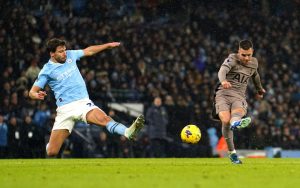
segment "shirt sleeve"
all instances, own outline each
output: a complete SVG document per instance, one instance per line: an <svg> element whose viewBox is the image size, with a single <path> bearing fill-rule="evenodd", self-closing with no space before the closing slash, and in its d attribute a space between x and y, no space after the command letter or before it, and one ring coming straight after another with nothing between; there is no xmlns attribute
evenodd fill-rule
<svg viewBox="0 0 300 188"><path fill-rule="evenodd" d="M220 69L218 73L218 77L221 84L225 79L226 81L226 76L227 74L235 64L235 61L229 57L228 59L227 57L221 66Z"/></svg>
<svg viewBox="0 0 300 188"><path fill-rule="evenodd" d="M43 89L48 82L48 75L44 73L46 72L42 69L39 74L33 85L37 86Z"/></svg>
<svg viewBox="0 0 300 188"><path fill-rule="evenodd" d="M226 80L226 76L230 69L226 68L228 67L221 66L221 67L218 73L218 77L220 82L221 83Z"/></svg>
<svg viewBox="0 0 300 188"><path fill-rule="evenodd" d="M263 88L261 82L260 76L257 70L256 71L252 76L252 79L254 84L257 91L261 91Z"/></svg>
<svg viewBox="0 0 300 188"><path fill-rule="evenodd" d="M74 59L79 60L82 56L83 58L84 54L83 50L70 50L70 52L72 55Z"/></svg>

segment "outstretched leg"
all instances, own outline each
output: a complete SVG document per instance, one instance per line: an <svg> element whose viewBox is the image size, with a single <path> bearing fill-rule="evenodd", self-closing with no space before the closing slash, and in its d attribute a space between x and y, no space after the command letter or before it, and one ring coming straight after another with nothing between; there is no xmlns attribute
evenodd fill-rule
<svg viewBox="0 0 300 188"><path fill-rule="evenodd" d="M96 108L89 111L86 116L86 120L88 123L95 124L99 126L105 126L107 130L111 133L116 133L120 135L122 135L128 138L129 139L134 139L137 135L141 129L144 125L144 117L141 115L137 117L137 118L129 128L128 128L124 125L120 123L116 122L109 116L104 112L101 110L97 108Z"/></svg>

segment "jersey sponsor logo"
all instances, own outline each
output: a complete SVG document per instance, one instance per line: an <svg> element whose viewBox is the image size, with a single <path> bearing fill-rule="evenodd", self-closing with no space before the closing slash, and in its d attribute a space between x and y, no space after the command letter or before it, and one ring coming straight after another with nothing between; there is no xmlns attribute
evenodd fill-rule
<svg viewBox="0 0 300 188"><path fill-rule="evenodd" d="M70 77L76 69L75 65L74 67L73 65L72 67L61 74L62 75L57 76L57 80L63 80Z"/></svg>
<svg viewBox="0 0 300 188"><path fill-rule="evenodd" d="M237 74L234 75L233 80L239 81L238 82L243 84L247 84L249 79L249 76L243 75L237 73Z"/></svg>

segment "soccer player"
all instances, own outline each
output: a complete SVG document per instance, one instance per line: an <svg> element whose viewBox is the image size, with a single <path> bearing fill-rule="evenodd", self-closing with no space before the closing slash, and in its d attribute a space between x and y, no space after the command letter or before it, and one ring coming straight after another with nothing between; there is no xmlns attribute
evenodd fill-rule
<svg viewBox="0 0 300 188"><path fill-rule="evenodd" d="M216 90L214 101L214 107L213 114L214 118L221 120L222 126L222 133L226 141L228 147L229 153L229 157L232 163L237 164L242 164L242 161L238 157L234 146L233 137L233 130L238 130L247 127L251 121L251 117L244 117L247 112L247 105L245 92L246 92L247 87L250 76L251 77L256 88L257 93L255 97L259 99L262 98L265 91L262 87L259 74L257 70L258 68L258 62L256 58L252 57L253 53L253 46L251 40L243 40L239 42L239 47L237 55L234 53L229 55L225 60L221 66L218 73L219 82L220 82Z"/></svg>
<svg viewBox="0 0 300 188"><path fill-rule="evenodd" d="M39 100L43 100L48 94L42 90L47 83L53 91L55 96L57 107L57 115L52 130L49 142L46 147L48 157L57 155L64 141L70 134L76 121L81 120L87 123L94 124L100 126L105 126L110 133L116 133L124 136L131 140L135 138L144 125L144 119L143 115L138 116L137 118L129 128L120 123L116 122L92 102L89 98L85 82L76 64L76 61L85 56L91 56L107 49L118 47L121 43L115 42L90 46L82 50L66 50L66 41L54 38L47 42L47 47L50 57L49 61L44 65L32 87L29 93L30 98Z"/></svg>

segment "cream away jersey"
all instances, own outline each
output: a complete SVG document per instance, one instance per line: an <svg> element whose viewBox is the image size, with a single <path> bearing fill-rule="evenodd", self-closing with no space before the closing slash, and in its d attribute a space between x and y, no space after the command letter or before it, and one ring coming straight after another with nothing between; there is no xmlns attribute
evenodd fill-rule
<svg viewBox="0 0 300 188"><path fill-rule="evenodd" d="M245 98L245 95L246 91L249 81L250 77L252 77L256 88L258 90L262 88L259 75L257 71L258 67L258 62L256 58L252 57L250 61L246 64L241 63L238 58L238 54L230 54L225 60L221 66L218 76L219 76L219 81L222 82L224 78L231 83L232 87L227 89L224 89L221 84L218 85L216 93L218 96L219 94L224 95L231 96L241 98ZM225 71L220 71L225 69L226 75L221 75Z"/></svg>

